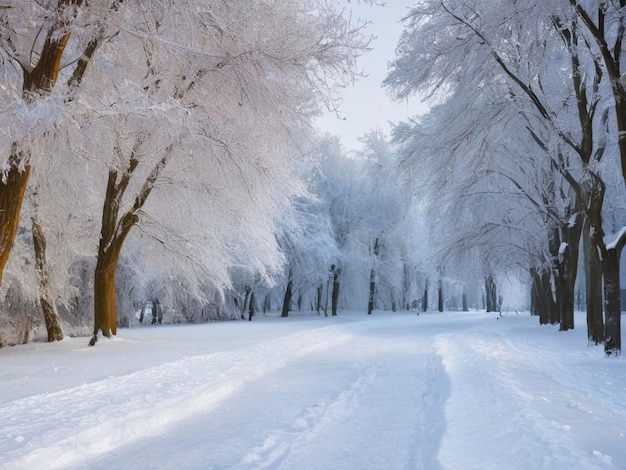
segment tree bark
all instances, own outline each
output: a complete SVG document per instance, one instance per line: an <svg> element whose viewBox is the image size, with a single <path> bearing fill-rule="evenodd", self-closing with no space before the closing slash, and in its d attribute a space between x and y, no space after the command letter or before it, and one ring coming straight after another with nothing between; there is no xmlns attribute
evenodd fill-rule
<svg viewBox="0 0 626 470"><path fill-rule="evenodd" d="M292 268L289 269L287 288L286 288L283 303L281 317L288 317L292 296L293 278L292 280L293 275Z"/></svg>
<svg viewBox="0 0 626 470"><path fill-rule="evenodd" d="M623 182L626 183L626 89L622 79L621 58L623 47L625 28L623 21L617 21L617 28L607 28L605 24L605 11L603 6L597 3L596 24L586 9L575 0L569 1L594 39L599 49L607 72L615 103L615 114ZM622 11L626 6L626 0L619 0L619 7ZM608 34L613 35L614 42L611 48Z"/></svg>
<svg viewBox="0 0 626 470"><path fill-rule="evenodd" d="M334 270L333 279L333 287L331 299L332 316L337 316L338 303L340 284L338 278L342 269L338 268Z"/></svg>
<svg viewBox="0 0 626 470"><path fill-rule="evenodd" d="M374 308L374 300L376 284L375 279L375 272L373 268L372 268L370 272L369 296L368 301L368 310L367 312L369 316L372 312Z"/></svg>
<svg viewBox="0 0 626 470"><path fill-rule="evenodd" d="M249 301L249 306L248 310L249 316L248 320L251 321L252 321L252 317L254 316L254 312L255 308L254 309L255 300L254 293L255 292L251 291Z"/></svg>
<svg viewBox="0 0 626 470"><path fill-rule="evenodd" d="M604 342L603 296L603 272L602 261L596 248L592 245L590 237L590 228L589 221L586 219L583 234L583 248L586 270L586 307L587 335L589 344L600 344Z"/></svg>
<svg viewBox="0 0 626 470"><path fill-rule="evenodd" d="M22 170L20 166L23 162L28 160L28 156L18 149L18 145L14 143L11 150L11 154L8 162L9 164L5 179L0 179L0 283L1 285L3 272L15 239L19 225L19 218L24 197L30 173L30 165L26 165Z"/></svg>
<svg viewBox="0 0 626 470"><path fill-rule="evenodd" d="M442 282L441 278L438 282L438 311L440 312L444 312L443 290Z"/></svg>
<svg viewBox="0 0 626 470"><path fill-rule="evenodd" d="M41 226L36 217L32 217L32 233L34 245L36 270L39 286L39 297L47 330L48 342L61 341L64 337L60 320L53 298L49 283L46 253L46 240Z"/></svg>
<svg viewBox="0 0 626 470"><path fill-rule="evenodd" d="M94 276L94 334L90 342L91 347L96 343L98 332L109 338L117 333L116 295L115 284L115 272L119 255L119 249L112 249L102 256L99 256Z"/></svg>
<svg viewBox="0 0 626 470"><path fill-rule="evenodd" d="M607 250L605 264L604 284L605 296L605 355L619 355L621 352L621 311L620 274L620 268L619 264L620 260L621 249L613 248Z"/></svg>
<svg viewBox="0 0 626 470"><path fill-rule="evenodd" d="M574 207L575 215L575 222L566 224L562 229L563 239L566 244L565 248L560 251L559 255L561 278L560 319L560 330L564 331L575 328L574 319L575 296L574 291L578 268L578 262L580 246L580 241L584 218L577 214L582 214L582 210L578 198Z"/></svg>
<svg viewBox="0 0 626 470"><path fill-rule="evenodd" d="M621 354L621 302L620 279L620 265L621 253L626 242L626 230L623 230L618 239L606 251L604 259L604 282L605 304L605 354L616 356Z"/></svg>
<svg viewBox="0 0 626 470"><path fill-rule="evenodd" d="M486 307L486 312L493 312L497 311L497 288L496 283L494 278L491 275L485 278L485 285Z"/></svg>
<svg viewBox="0 0 626 470"><path fill-rule="evenodd" d="M467 290L465 285L463 286L462 299L462 310L463 312L467 312L469 311L468 307L467 296Z"/></svg>
<svg viewBox="0 0 626 470"><path fill-rule="evenodd" d="M251 289L247 286L246 285L244 299L241 308L240 318L245 321L245 313L251 291Z"/></svg>

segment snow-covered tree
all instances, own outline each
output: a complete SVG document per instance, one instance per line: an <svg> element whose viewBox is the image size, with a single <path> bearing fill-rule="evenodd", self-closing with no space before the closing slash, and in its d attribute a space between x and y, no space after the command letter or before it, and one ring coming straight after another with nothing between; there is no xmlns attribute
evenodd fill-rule
<svg viewBox="0 0 626 470"><path fill-rule="evenodd" d="M601 216L603 190L599 163L605 151L608 133L606 91L597 54L589 50L590 41L581 39L574 9L562 2L527 2L523 5L497 2L488 6L482 2L421 2L413 8L407 18L407 28L400 41L398 56L385 83L401 98L418 91L436 94L444 101L462 99L457 109L466 112L476 108L469 93L481 95L486 89L496 93L497 100L481 111L489 111L496 102L503 109L501 99L509 100L525 122L527 137L549 163L554 181L566 180L573 195L561 199L557 214L560 219L556 243L549 250L553 265L555 293L559 298L561 329L573 328L573 288L576 277L578 243L583 221L587 221L587 234L596 235L590 240L596 251L602 251ZM464 140L483 142L486 130L482 125L466 126ZM514 174L505 173L512 184L518 183ZM500 119L511 121L509 113ZM567 249L559 250L562 241Z"/></svg>

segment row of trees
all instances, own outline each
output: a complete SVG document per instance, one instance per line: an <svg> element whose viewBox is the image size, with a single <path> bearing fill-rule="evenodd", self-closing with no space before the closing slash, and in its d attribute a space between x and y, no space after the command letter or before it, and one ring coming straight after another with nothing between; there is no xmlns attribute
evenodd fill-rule
<svg viewBox="0 0 626 470"><path fill-rule="evenodd" d="M620 352L619 257L624 240L624 181L619 164L626 152L620 70L624 23L620 2L591 3L558 0L524 2L424 1L411 8L385 85L399 100L420 92L434 103L428 115L397 125L390 139L375 130L363 136L361 150L347 154L335 136L315 136L310 125L321 104L335 108L336 88L357 78L356 56L367 49L368 39L336 1L304 0L290 2L236 1L208 6L200 0L188 0L157 6L152 2L58 0L54 2L14 2L1 9L0 63L6 84L1 91L3 164L0 185L0 269L4 301L0 317L2 343L27 340L33 328L34 300L43 311L50 341L62 337L61 323L78 333L94 319L92 342L131 322L130 314L149 302L163 306L168 321L201 321L251 316L256 309L304 309L333 314L340 308L389 309L531 308L543 323L558 323L563 331L573 328L575 293L585 281L589 342L604 343L607 355Z"/></svg>
<svg viewBox="0 0 626 470"><path fill-rule="evenodd" d="M142 299L168 296L173 306L190 306L190 299L216 308L218 318L232 302L224 293L231 292L241 270L267 281L282 269L284 258L275 238L276 221L291 210L293 200L307 192L295 173L294 158L310 148L311 120L322 104L332 107L337 103L336 89L357 77L356 57L366 50L369 40L337 2L311 0L276 2L242 0L207 4L203 1L149 2L114 0L62 0L47 2L19 0L0 8L0 63L3 79L0 147L3 156L0 186L0 274L5 295L2 326L9 343L11 325L28 330L29 304L36 297L45 313L50 340L62 338L57 310L75 324L89 311L95 319L92 340L117 333L118 314Z"/></svg>
<svg viewBox="0 0 626 470"><path fill-rule="evenodd" d="M397 127L396 138L407 166L425 176L420 181L427 187L430 228L445 253L445 263L456 265L467 263L482 266L484 278L501 277L507 273L525 271L532 282L531 307L543 323L559 323L562 330L574 328L574 295L579 265L584 266L588 336L590 343L604 343L607 355L621 351L620 318L619 258L624 242L624 205L626 173L626 92L621 78L625 28L624 1L555 0L522 2L433 0L421 2L409 11L394 63L384 84L400 99L421 92L437 103L425 118Z"/></svg>

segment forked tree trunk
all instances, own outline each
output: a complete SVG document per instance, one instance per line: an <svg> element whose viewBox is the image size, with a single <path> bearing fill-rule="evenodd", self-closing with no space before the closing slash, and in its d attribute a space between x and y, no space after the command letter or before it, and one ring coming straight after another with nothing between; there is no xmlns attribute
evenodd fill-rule
<svg viewBox="0 0 626 470"><path fill-rule="evenodd" d="M533 285L534 307L534 314L539 316L539 321L540 325L544 325L550 323L551 310L556 308L552 294L551 279L550 270L544 267L541 271L533 270Z"/></svg>
<svg viewBox="0 0 626 470"><path fill-rule="evenodd" d="M71 27L70 23L78 11L77 7L69 10L68 6L81 4L83 0L60 0L58 6L58 15L53 20L47 30L42 29L43 44L38 53L39 58L35 67L30 69L21 64L23 74L22 91L22 98L27 102L31 103L52 92L58 78L62 57L71 33ZM20 147L19 143L13 143L8 162L8 168L5 174L5 178L0 179L0 285L5 267L16 236L19 223L19 217L30 173L30 155L25 153ZM87 56L83 56L77 63L77 67L72 76L72 82L77 88L82 80L86 66L96 47ZM73 11L71 16L60 12Z"/></svg>
<svg viewBox="0 0 626 470"><path fill-rule="evenodd" d="M121 250L128 235L139 219L138 213L144 205L152 190L157 179L165 167L171 155L172 145L167 147L163 156L153 168L136 197L130 210L120 217L119 212L123 197L134 172L139 162L138 152L145 136L139 135L136 140L129 159L128 167L122 172L115 170L109 171L106 193L104 202L97 262L94 278L94 334L89 344L92 346L97 342L99 330L106 338L117 333L117 324L115 274Z"/></svg>
<svg viewBox="0 0 626 470"><path fill-rule="evenodd" d="M46 253L46 240L42 229L36 217L32 217L32 231L34 246L36 270L39 286L39 297L47 331L48 342L61 341L64 337L60 320L49 284Z"/></svg>

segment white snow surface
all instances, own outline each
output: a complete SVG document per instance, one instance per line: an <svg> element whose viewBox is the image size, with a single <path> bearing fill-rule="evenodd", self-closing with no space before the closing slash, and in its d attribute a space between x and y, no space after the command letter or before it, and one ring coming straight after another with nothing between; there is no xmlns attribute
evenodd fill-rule
<svg viewBox="0 0 626 470"><path fill-rule="evenodd" d="M562 332L551 326L539 326L537 318L527 314L453 313L377 312L370 316L360 312L341 312L337 318L298 313L286 318L256 316L254 320L187 326L148 326L119 330L116 339L101 339L94 348L87 347L88 338L71 338L58 343L35 343L0 350L0 469L104 468L109 469L490 469L626 469L626 364L623 358L605 358L601 346L587 346L584 315L576 316L577 330Z"/></svg>

